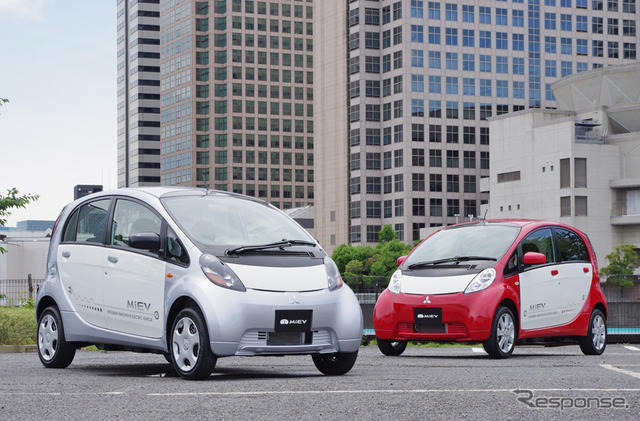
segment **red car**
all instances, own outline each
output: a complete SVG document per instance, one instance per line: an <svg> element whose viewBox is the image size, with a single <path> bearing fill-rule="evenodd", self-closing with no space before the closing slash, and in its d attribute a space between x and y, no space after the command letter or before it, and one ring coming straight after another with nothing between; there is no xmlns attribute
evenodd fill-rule
<svg viewBox="0 0 640 421"><path fill-rule="evenodd" d="M596 257L587 236L579 230L563 224L530 220L489 220L446 227L429 236L407 255L398 259L398 269L392 276L388 287L380 296L375 306L373 320L379 348L384 355L401 355L409 340L424 341L465 341L482 342L486 352L493 358L507 358L512 354L516 341L530 339L577 339L584 355L600 355L606 347L607 302L600 286Z"/></svg>

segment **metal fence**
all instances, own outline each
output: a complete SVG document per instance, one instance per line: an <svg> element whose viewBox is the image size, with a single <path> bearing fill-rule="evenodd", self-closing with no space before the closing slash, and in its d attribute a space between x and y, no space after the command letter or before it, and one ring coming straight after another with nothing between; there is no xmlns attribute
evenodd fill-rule
<svg viewBox="0 0 640 421"><path fill-rule="evenodd" d="M29 275L27 279L8 279L0 280L0 306L19 306L27 303L30 299L35 300L41 285L44 280L42 279L34 279Z"/></svg>
<svg viewBox="0 0 640 421"><path fill-rule="evenodd" d="M640 334L640 281L637 277L633 277L634 287L625 287L603 284L602 288L607 298L609 310L608 327L611 332L618 334ZM354 291L362 308L365 330L373 330L373 310L379 296L388 283L387 277L380 277L353 275L342 276ZM17 306L25 304L31 299L35 299L44 279L35 279L30 276L26 279L10 279L0 280L0 306Z"/></svg>

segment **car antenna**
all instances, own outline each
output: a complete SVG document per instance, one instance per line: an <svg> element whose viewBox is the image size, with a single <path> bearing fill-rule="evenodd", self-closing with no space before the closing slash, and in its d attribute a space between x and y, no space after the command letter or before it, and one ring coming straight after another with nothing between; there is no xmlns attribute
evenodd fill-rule
<svg viewBox="0 0 640 421"><path fill-rule="evenodd" d="M486 224L486 218L488 211L488 207L486 210L485 208L485 212L484 215L482 219L483 220L483 224Z"/></svg>

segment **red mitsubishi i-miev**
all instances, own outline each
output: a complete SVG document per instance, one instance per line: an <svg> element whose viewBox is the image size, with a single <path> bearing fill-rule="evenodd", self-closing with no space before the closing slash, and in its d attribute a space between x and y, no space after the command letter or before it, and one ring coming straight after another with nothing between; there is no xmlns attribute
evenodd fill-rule
<svg viewBox="0 0 640 421"><path fill-rule="evenodd" d="M530 220L488 220L450 226L433 233L407 255L398 259L398 269L392 276L388 287L380 296L375 306L373 318L378 347L384 355L401 355L408 341L461 341L482 342L486 352L493 358L507 358L512 354L516 342L528 339L576 339L585 355L600 355L606 347L607 302L600 286L596 257L587 236L575 228L559 223Z"/></svg>

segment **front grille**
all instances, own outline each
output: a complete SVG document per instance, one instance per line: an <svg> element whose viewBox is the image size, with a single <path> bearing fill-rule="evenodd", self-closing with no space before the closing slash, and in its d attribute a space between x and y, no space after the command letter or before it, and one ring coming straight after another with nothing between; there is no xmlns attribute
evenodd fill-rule
<svg viewBox="0 0 640 421"><path fill-rule="evenodd" d="M466 335L467 331L465 326L463 323L456 322L445 324L445 332L442 333L457 335ZM414 324L412 323L400 322L402 323L398 323L397 328L398 334L402 335L405 334L415 334L416 332L414 329Z"/></svg>
<svg viewBox="0 0 640 421"><path fill-rule="evenodd" d="M248 331L242 336L240 343L240 348L251 347L263 347L267 346L267 342L268 332L264 331ZM332 345L331 334L329 330L318 329L320 330L312 330L312 340L311 345Z"/></svg>

